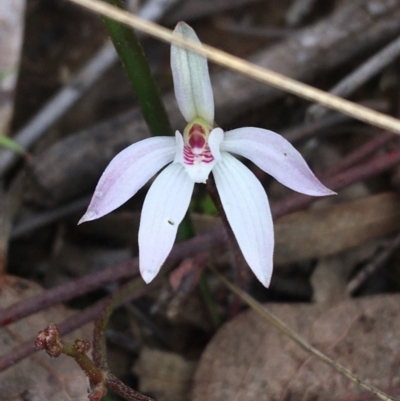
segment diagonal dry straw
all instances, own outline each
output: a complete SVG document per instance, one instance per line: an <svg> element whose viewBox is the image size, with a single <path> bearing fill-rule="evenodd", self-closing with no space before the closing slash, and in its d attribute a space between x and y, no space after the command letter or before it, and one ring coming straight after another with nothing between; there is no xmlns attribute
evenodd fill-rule
<svg viewBox="0 0 400 401"><path fill-rule="evenodd" d="M215 63L254 79L311 101L315 102L359 120L400 135L400 120L362 106L282 75L207 45L199 45L186 39L172 35L172 31L154 23L142 19L132 14L109 5L98 0L70 0L70 1L100 14L137 29L163 41L177 45L205 56L211 61Z"/></svg>
<svg viewBox="0 0 400 401"><path fill-rule="evenodd" d="M231 291L237 295L265 320L271 323L282 332L286 334L291 339L306 351L333 368L347 378L366 390L374 394L380 399L384 401L398 401L397 399L385 393L379 389L363 380L344 366L336 362L311 345L303 338L291 329L288 326L265 307L249 295L226 279L222 274L218 272L216 268L209 264L209 267L217 276Z"/></svg>

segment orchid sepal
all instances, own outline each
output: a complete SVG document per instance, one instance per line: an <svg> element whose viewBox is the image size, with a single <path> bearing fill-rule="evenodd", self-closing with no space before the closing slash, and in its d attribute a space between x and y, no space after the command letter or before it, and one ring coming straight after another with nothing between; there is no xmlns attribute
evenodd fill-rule
<svg viewBox="0 0 400 401"><path fill-rule="evenodd" d="M214 100L208 68L207 59L203 56L189 51L176 45L171 45L171 68L173 77L175 96L180 110L185 119L188 123L192 122L195 118L200 118L212 125L214 122ZM201 46L201 43L193 29L184 22L179 22L173 32L174 35L190 40Z"/></svg>

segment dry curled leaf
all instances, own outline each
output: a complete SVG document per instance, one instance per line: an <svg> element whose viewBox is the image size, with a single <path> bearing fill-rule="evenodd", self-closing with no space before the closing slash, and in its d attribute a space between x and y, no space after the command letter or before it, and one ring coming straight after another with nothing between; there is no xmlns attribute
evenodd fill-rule
<svg viewBox="0 0 400 401"><path fill-rule="evenodd" d="M74 360L63 355L58 358L52 359L44 352L39 352L13 366L0 374L0 401L87 401L87 394L88 384L84 374ZM52 308L29 317L0 329L0 354L6 354L19 345L35 336L39 330L43 329L51 322L59 322L70 315L67 309L60 306ZM6 307L20 300L37 294L43 291L39 285L24 279L12 277L1 277L0 282L0 307ZM91 335L90 330L81 330L74 332L71 338L87 338ZM32 348L34 343L32 338Z"/></svg>
<svg viewBox="0 0 400 401"><path fill-rule="evenodd" d="M208 346L201 359L195 378L192 401L255 400L297 400L306 401L333 400L362 392L357 386L319 360L313 358L285 335L263 320L256 312L249 310L223 326ZM345 301L328 310L318 305L285 305L279 304L268 306L271 311L312 344L332 358L372 384L387 391L399 386L400 339L398 335L400 328L400 322L397 317L400 295L383 295L372 297Z"/></svg>

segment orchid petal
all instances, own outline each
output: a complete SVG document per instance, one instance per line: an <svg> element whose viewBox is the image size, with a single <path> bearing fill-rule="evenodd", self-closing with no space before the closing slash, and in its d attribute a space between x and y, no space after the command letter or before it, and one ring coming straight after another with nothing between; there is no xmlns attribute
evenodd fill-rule
<svg viewBox="0 0 400 401"><path fill-rule="evenodd" d="M239 161L227 153L222 153L222 161L214 167L213 174L223 208L236 239L246 261L256 276L264 286L269 287L273 266L273 255L274 241L273 224L267 196L264 189L252 172Z"/></svg>
<svg viewBox="0 0 400 401"><path fill-rule="evenodd" d="M180 110L186 121L190 122L197 117L201 118L212 125L214 121L214 102L212 89L208 69L207 60L205 57L189 51L175 45L171 45L171 67L173 76L175 95ZM179 22L174 31L174 35L190 40L199 44L201 43L193 29L184 22Z"/></svg>
<svg viewBox="0 0 400 401"><path fill-rule="evenodd" d="M177 130L175 133L176 147L176 151L174 159L174 163L179 163L183 165L184 165L184 140L182 134Z"/></svg>
<svg viewBox="0 0 400 401"><path fill-rule="evenodd" d="M103 173L98 183L87 211L78 224L99 218L113 211L135 195L138 190L144 186L147 181L168 163L172 161L176 152L175 139L171 137L153 137L138 142L131 145L116 155L111 161Z"/></svg>
<svg viewBox="0 0 400 401"><path fill-rule="evenodd" d="M193 181L189 178L181 164L173 163L163 170L158 176L150 188L145 199L142 211L139 232L139 263L141 275L146 283L149 283L157 274L172 248L177 232L178 227L182 220L188 208L194 185Z"/></svg>
<svg viewBox="0 0 400 401"><path fill-rule="evenodd" d="M223 142L224 138L224 131L220 128L218 127L213 129L210 133L208 140L209 147L212 154L215 159L216 163L217 162L221 160L220 147Z"/></svg>
<svg viewBox="0 0 400 401"><path fill-rule="evenodd" d="M245 127L229 131L225 133L225 138L220 150L237 154L249 159L260 168L272 176L278 181L284 185L298 192L309 195L316 196L334 195L335 193L324 186L314 175L301 155L287 140L277 133L264 129L249 127Z"/></svg>

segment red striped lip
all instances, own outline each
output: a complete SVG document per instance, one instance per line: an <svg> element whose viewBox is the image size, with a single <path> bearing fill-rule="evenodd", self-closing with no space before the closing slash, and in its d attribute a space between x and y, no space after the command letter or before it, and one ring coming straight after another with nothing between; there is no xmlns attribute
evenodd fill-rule
<svg viewBox="0 0 400 401"><path fill-rule="evenodd" d="M206 126L204 122L200 119L196 119L193 123L188 125L184 132L184 141L183 158L184 164L189 165L197 165L206 164L210 163L214 161L214 157L211 152L210 148L208 144L208 137L211 131L211 127Z"/></svg>
<svg viewBox="0 0 400 401"><path fill-rule="evenodd" d="M215 160L212 154L208 144L207 144L201 149L197 148L193 149L190 145L185 145L183 151L183 159L185 164L190 165L199 164L203 164L203 163L207 164Z"/></svg>

